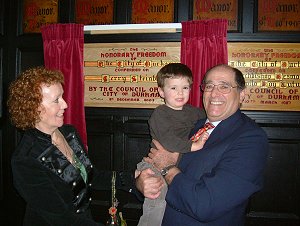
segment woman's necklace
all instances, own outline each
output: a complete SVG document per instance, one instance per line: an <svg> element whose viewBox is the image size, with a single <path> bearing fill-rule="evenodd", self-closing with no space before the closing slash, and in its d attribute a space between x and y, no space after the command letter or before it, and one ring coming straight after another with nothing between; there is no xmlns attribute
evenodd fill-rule
<svg viewBox="0 0 300 226"><path fill-rule="evenodd" d="M52 144L57 147L59 151L63 154L72 165L74 165L74 160L73 156L74 154L69 145L61 133L57 128L52 135L51 137L52 139Z"/></svg>
<svg viewBox="0 0 300 226"><path fill-rule="evenodd" d="M51 137L52 141L52 144L56 146L72 165L79 170L80 170L80 173L85 183L87 183L87 174L85 166L84 166L72 150L64 137L58 129L56 129L52 135Z"/></svg>

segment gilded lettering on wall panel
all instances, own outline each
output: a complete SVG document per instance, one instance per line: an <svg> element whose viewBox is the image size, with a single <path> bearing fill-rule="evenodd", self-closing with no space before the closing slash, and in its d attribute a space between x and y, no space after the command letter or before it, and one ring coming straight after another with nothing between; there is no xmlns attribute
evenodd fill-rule
<svg viewBox="0 0 300 226"><path fill-rule="evenodd" d="M144 23L173 23L174 21L174 0L132 0L132 8L131 23L135 24Z"/></svg>
<svg viewBox="0 0 300 226"><path fill-rule="evenodd" d="M26 33L37 33L41 32L40 29L43 26L49 24L54 24L58 22L58 0L24 0L23 13L23 32Z"/></svg>
<svg viewBox="0 0 300 226"><path fill-rule="evenodd" d="M258 31L300 31L300 0L258 0Z"/></svg>
<svg viewBox="0 0 300 226"><path fill-rule="evenodd" d="M115 107L138 108L154 108L163 103L163 101L158 94L157 87L156 75L160 68L168 63L180 61L180 43L171 42L161 43L111 43L85 44L84 49L84 65L85 87L85 99L84 97L85 106L100 107Z"/></svg>
<svg viewBox="0 0 300 226"><path fill-rule="evenodd" d="M76 0L76 8L75 6L76 12L76 23L78 23L88 25L96 25L113 24L114 1L115 0Z"/></svg>
<svg viewBox="0 0 300 226"><path fill-rule="evenodd" d="M243 72L246 82L246 86L247 86L245 99L242 105L242 109L247 110L265 110L296 111L300 111L300 43L228 43L228 53L229 65L239 68Z"/></svg>
<svg viewBox="0 0 300 226"><path fill-rule="evenodd" d="M193 19L196 20L217 19L227 19L228 21L228 30L231 31L237 31L238 29L238 0L194 0L193 5Z"/></svg>

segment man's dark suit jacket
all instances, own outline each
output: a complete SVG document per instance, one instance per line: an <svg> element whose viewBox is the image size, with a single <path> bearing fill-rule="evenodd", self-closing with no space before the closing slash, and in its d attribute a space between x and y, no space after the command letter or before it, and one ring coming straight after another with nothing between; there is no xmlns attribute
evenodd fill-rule
<svg viewBox="0 0 300 226"><path fill-rule="evenodd" d="M263 186L263 175L266 163L268 152L268 141L265 132L253 121L238 110L237 112L225 120L221 121L213 131L202 149L198 151L185 154L180 161L179 167L182 172L175 176L170 186L166 197L167 205L162 225L167 226L240 226L244 225L245 211L248 199L252 194L260 190ZM199 120L192 133L194 133L205 124L205 120Z"/></svg>

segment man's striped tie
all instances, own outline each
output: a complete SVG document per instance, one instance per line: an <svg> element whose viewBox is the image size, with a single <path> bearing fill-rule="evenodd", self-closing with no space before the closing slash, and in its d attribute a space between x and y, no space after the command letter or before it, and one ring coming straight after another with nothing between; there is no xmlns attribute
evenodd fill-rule
<svg viewBox="0 0 300 226"><path fill-rule="evenodd" d="M210 129L215 127L212 123L208 122L206 123L205 124L205 125L196 132L190 139L191 140L195 142L197 141L204 132Z"/></svg>

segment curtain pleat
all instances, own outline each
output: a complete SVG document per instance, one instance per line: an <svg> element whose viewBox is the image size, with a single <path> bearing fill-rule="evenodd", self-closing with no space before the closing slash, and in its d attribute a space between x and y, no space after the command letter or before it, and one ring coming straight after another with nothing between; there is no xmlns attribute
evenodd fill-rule
<svg viewBox="0 0 300 226"><path fill-rule="evenodd" d="M78 132L85 146L87 147L87 140L85 116L84 105L84 87L83 64L84 31L82 24L53 24L41 27L43 42L45 68L60 70L64 75L65 82L64 89L64 98L68 105L64 115L65 117L65 123L74 125Z"/></svg>
<svg viewBox="0 0 300 226"><path fill-rule="evenodd" d="M203 20L182 22L181 52L181 63L183 63L190 67L193 73L193 83L192 90L190 96L189 103L196 107L203 108L202 98L202 94L200 90L200 86L205 73L208 69L218 64L228 64L227 37L227 19L212 19L210 20Z"/></svg>

